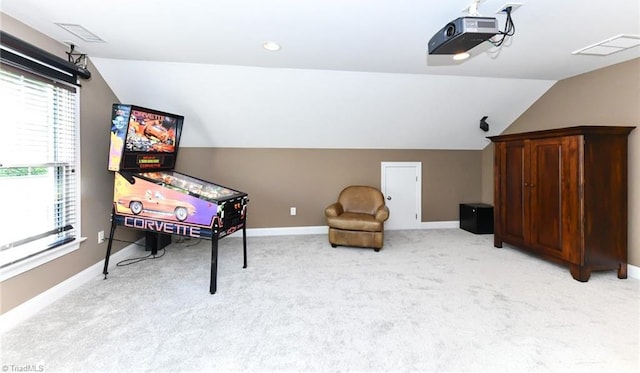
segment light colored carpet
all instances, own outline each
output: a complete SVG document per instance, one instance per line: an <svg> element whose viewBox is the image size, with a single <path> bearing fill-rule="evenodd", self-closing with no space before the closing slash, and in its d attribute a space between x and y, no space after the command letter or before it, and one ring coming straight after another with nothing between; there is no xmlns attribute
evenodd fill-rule
<svg viewBox="0 0 640 373"><path fill-rule="evenodd" d="M242 269L241 234L220 240L218 291L215 295L208 294L210 241L171 244L163 258L111 269L108 281L96 278L2 336L2 367L32 365L45 371L248 371L359 372L406 371L444 372L461 371L494 372L639 372L640 283L637 279L618 280L614 271L594 273L587 284L573 280L567 269L510 248L497 249L492 246L493 235L476 235L457 229L388 231L382 251L340 247L332 249L323 235L303 236L248 237L248 268Z"/></svg>

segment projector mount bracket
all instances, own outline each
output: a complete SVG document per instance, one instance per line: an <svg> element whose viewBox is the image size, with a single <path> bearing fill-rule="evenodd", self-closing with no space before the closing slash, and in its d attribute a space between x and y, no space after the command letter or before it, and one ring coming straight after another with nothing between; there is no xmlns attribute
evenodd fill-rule
<svg viewBox="0 0 640 373"><path fill-rule="evenodd" d="M478 12L478 7L480 4L485 2L487 0L473 0L469 5L462 10L462 11L467 13L468 15L472 17L477 17L482 15Z"/></svg>

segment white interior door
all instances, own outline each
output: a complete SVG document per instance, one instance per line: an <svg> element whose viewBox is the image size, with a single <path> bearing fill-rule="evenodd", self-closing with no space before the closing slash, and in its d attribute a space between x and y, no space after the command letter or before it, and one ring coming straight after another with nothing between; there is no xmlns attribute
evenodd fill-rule
<svg viewBox="0 0 640 373"><path fill-rule="evenodd" d="M416 229L420 227L421 221L421 191L422 187L421 176L421 162L381 162L381 184L386 203L390 211L390 216L385 225L385 229Z"/></svg>

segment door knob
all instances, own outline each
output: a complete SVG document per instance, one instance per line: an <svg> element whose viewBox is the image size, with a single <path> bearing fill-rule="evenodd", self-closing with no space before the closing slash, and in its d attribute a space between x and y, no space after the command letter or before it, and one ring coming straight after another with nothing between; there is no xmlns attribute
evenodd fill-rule
<svg viewBox="0 0 640 373"><path fill-rule="evenodd" d="M392 199L391 196L387 196L387 200L391 200Z"/></svg>

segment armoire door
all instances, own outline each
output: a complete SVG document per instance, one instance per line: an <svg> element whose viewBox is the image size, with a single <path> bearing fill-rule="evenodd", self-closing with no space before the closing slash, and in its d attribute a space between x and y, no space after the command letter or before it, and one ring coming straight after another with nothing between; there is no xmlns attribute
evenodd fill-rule
<svg viewBox="0 0 640 373"><path fill-rule="evenodd" d="M497 206L501 209L497 215L499 220L496 225L496 242L502 240L514 244L524 244L527 240L527 224L528 202L524 187L526 168L525 141L514 141L512 142L504 142L496 144L496 152L499 152L498 161L500 164L495 166L498 173L496 176L497 183L496 188L496 194L499 200Z"/></svg>
<svg viewBox="0 0 640 373"><path fill-rule="evenodd" d="M524 182L525 196L529 195L529 245L535 249L560 258L574 262L580 258L576 253L578 242L576 233L579 226L579 207L578 174L580 169L578 159L578 137L562 137L558 138L540 139L528 141L529 165L529 177Z"/></svg>

